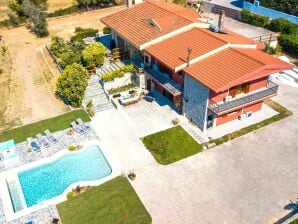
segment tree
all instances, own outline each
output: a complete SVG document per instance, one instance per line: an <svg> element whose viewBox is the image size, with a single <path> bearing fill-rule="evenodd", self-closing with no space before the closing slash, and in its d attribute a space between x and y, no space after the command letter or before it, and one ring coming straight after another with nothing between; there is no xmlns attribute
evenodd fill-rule
<svg viewBox="0 0 298 224"><path fill-rule="evenodd" d="M94 67L96 66L104 63L105 53L105 48L101 43L95 42L85 48L82 52L83 59L86 64L90 67Z"/></svg>
<svg viewBox="0 0 298 224"><path fill-rule="evenodd" d="M48 35L49 33L47 29L46 12L42 9L46 6L35 5L35 4L33 1L29 0L24 0L23 5L25 13L28 18L28 21L32 23L33 24L33 28L32 29L38 37L43 37ZM41 3L39 4L43 5L43 3Z"/></svg>
<svg viewBox="0 0 298 224"><path fill-rule="evenodd" d="M84 95L85 90L88 84L88 73L86 69L82 66L78 64L74 63L74 64L67 66L58 79L56 85L56 93L65 101L73 106L77 107L81 105Z"/></svg>

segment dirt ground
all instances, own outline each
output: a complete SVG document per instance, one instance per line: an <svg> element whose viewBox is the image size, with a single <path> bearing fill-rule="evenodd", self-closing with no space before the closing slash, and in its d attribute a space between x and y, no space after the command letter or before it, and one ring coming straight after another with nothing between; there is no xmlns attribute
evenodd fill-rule
<svg viewBox="0 0 298 224"><path fill-rule="evenodd" d="M55 35L65 38L69 38L74 31L75 27L90 27L100 29L105 25L100 23L99 19L104 16L120 10L124 8L124 6L104 9L52 19L48 21L50 34L48 38L37 38L24 27L7 30L0 30L0 35L3 36L1 44L7 47L10 58L0 58L0 66L4 71L0 76L0 131L9 128L29 123L58 115L65 112L69 109L58 99L54 96L55 86L55 82L59 74L56 68L46 50L45 45L50 43L50 36Z"/></svg>

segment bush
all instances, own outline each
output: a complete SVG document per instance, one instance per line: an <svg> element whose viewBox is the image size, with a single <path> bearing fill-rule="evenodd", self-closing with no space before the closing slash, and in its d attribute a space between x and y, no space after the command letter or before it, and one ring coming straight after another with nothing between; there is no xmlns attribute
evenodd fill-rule
<svg viewBox="0 0 298 224"><path fill-rule="evenodd" d="M68 192L67 195L67 199L73 198L74 196L74 192L70 191L72 192Z"/></svg>
<svg viewBox="0 0 298 224"><path fill-rule="evenodd" d="M284 34L280 35L278 39L279 43L284 51L285 51L295 56L298 56L298 35L293 35Z"/></svg>
<svg viewBox="0 0 298 224"><path fill-rule="evenodd" d="M280 32L284 34L296 34L298 27L296 24L289 21L285 19L279 18L277 19L272 19L268 25L265 27L268 29L275 32Z"/></svg>
<svg viewBox="0 0 298 224"><path fill-rule="evenodd" d="M251 24L252 25L260 27L264 27L268 24L269 20L269 17L263 16L256 14L252 13L249 11L244 9L244 10L241 11L241 21L245 23Z"/></svg>
<svg viewBox="0 0 298 224"><path fill-rule="evenodd" d="M108 91L109 94L113 94L129 90L135 87L135 85L133 84L129 84L115 88L113 88L109 90Z"/></svg>
<svg viewBox="0 0 298 224"><path fill-rule="evenodd" d="M76 5L74 5L63 9L59 9L51 13L47 13L47 17L51 18L52 17L56 17L60 16L67 15L80 11Z"/></svg>
<svg viewBox="0 0 298 224"><path fill-rule="evenodd" d="M266 44L264 51L265 52L271 55L280 55L280 54L282 51L282 49L280 45L278 43L277 46L274 48L269 45L271 44Z"/></svg>
<svg viewBox="0 0 298 224"><path fill-rule="evenodd" d="M76 150L76 146L72 145L69 145L68 148L69 151L73 151Z"/></svg>
<svg viewBox="0 0 298 224"><path fill-rule="evenodd" d="M82 56L84 61L88 67L94 67L98 65L103 64L105 60L105 48L102 43L94 42L86 47L82 52Z"/></svg>
<svg viewBox="0 0 298 224"><path fill-rule="evenodd" d="M106 26L103 28L103 34L110 34L111 32L111 28Z"/></svg>
<svg viewBox="0 0 298 224"><path fill-rule="evenodd" d="M76 27L75 30L75 35L71 37L71 41L74 42L82 41L84 38L89 37L95 36L97 34L98 30L90 28L84 29L80 27Z"/></svg>
<svg viewBox="0 0 298 224"><path fill-rule="evenodd" d="M102 75L101 78L102 80L106 82L107 81L111 81L116 78L120 78L124 76L126 74L124 73L133 72L134 70L134 68L132 64L130 65L126 65L121 68L116 70Z"/></svg>
<svg viewBox="0 0 298 224"><path fill-rule="evenodd" d="M85 90L88 84L88 73L86 69L82 66L78 64L74 63L74 64L67 66L60 76L59 77L56 84L56 89L57 95L61 97L65 102L70 104L71 105L76 107L81 106L82 101L84 96Z"/></svg>

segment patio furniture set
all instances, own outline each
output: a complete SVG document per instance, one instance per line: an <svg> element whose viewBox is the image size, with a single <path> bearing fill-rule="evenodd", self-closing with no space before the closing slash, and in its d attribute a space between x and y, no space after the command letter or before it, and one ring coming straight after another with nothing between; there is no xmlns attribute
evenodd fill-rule
<svg viewBox="0 0 298 224"><path fill-rule="evenodd" d="M52 144L56 144L58 143L58 139L54 137L52 133L48 130L44 131L44 136L39 133L36 135L36 139L34 139L31 137L27 138L27 140L28 148L34 150L32 151L38 152L41 150L41 146L48 148ZM89 126L82 121L81 118L79 118L75 121L71 122L70 126L71 126L74 131L80 134L83 134L87 132L90 128L90 126Z"/></svg>

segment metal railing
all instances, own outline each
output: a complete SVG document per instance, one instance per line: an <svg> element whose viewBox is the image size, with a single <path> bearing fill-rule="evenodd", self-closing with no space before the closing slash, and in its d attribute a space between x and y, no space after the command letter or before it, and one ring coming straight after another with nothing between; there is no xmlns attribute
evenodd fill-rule
<svg viewBox="0 0 298 224"><path fill-rule="evenodd" d="M278 89L278 85L270 81L269 80L267 87L264 89L259 90L252 93L247 94L235 99L233 99L230 101L225 102L221 103L216 103L210 100L209 99L209 103L208 108L217 114L227 111L232 109L264 98L277 93Z"/></svg>

